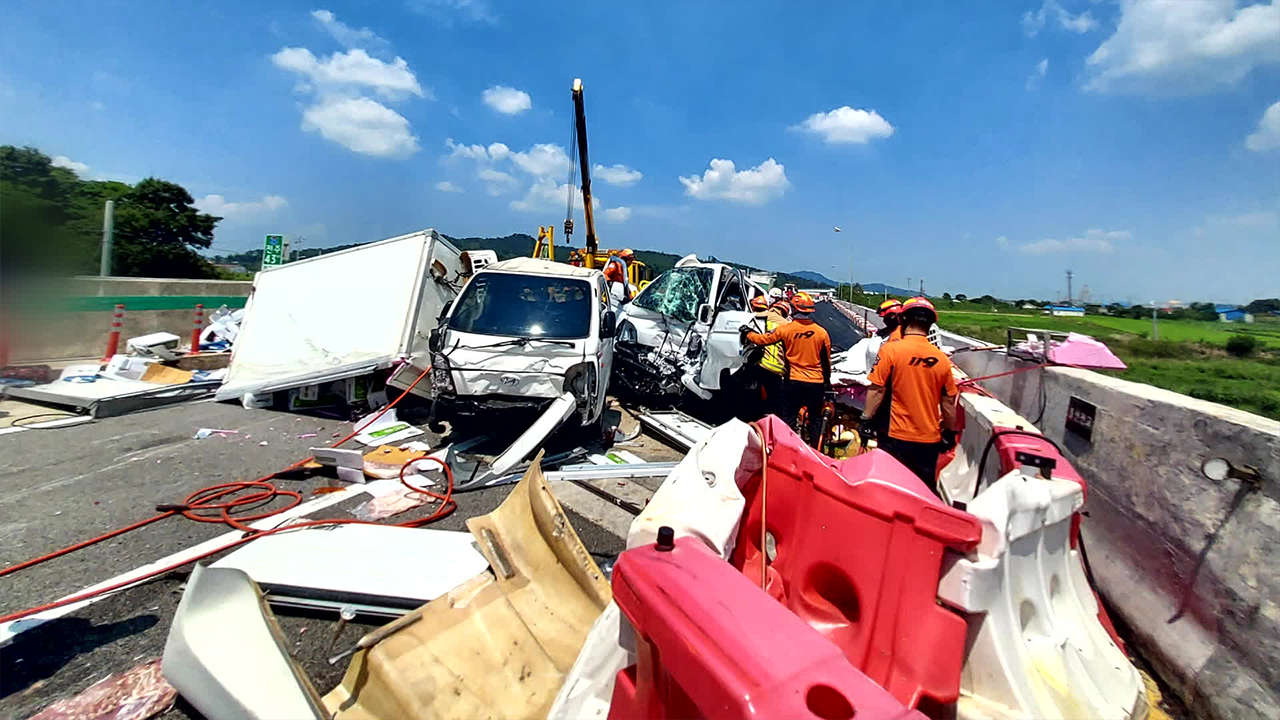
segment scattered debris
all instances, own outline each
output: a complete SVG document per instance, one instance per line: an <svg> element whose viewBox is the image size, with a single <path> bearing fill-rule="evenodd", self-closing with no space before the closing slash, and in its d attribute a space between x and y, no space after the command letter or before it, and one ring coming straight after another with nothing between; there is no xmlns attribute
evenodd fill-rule
<svg viewBox="0 0 1280 720"><path fill-rule="evenodd" d="M239 434L239 430L227 430L208 428L199 428L193 437L195 439L204 439L209 437L212 435L225 436L231 434Z"/></svg>
<svg viewBox="0 0 1280 720"><path fill-rule="evenodd" d="M410 461L424 457L426 453L422 451L403 449L387 445L383 445L363 455L362 468L365 475L375 479L394 479L399 477L401 469Z"/></svg>
<svg viewBox="0 0 1280 720"><path fill-rule="evenodd" d="M448 592L488 567L488 561L475 548L470 533L376 525L347 524L306 529L268 536L240 548L214 563L212 568L236 568L245 571L267 594L268 603L292 607L312 607L309 599L383 606L404 613ZM407 558L430 558L430 572L405 572Z"/></svg>
<svg viewBox="0 0 1280 720"><path fill-rule="evenodd" d="M374 415L357 423L355 429L359 434L355 437L356 441L369 446L393 443L412 437L423 434L423 430L398 419L395 407L380 416Z"/></svg>
<svg viewBox="0 0 1280 720"><path fill-rule="evenodd" d="M31 720L144 720L168 710L176 700L177 690L167 682L161 671L161 659L155 659L135 667L125 672L109 675L72 698L56 701L29 719Z"/></svg>

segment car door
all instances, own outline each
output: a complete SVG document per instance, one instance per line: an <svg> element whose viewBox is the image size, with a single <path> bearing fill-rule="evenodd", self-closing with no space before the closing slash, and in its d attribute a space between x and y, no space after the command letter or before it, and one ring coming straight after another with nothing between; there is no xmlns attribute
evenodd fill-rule
<svg viewBox="0 0 1280 720"><path fill-rule="evenodd" d="M722 376L726 370L732 373L738 370L744 363L745 351L740 340L739 329L742 325L751 323L755 316L747 308L747 285L740 271L731 267L726 267L721 270L716 296L717 308L703 345L703 355L698 384L708 390L719 390Z"/></svg>
<svg viewBox="0 0 1280 720"><path fill-rule="evenodd" d="M596 418L603 411L606 401L606 394L610 379L614 353L616 330L616 313L608 302L609 290L604 280L601 276L597 281L597 287L602 301L597 304L601 314L600 323L595 327L604 328L604 316L610 312L615 312L614 331L598 337L596 356L598 364L597 385L597 406L591 417Z"/></svg>

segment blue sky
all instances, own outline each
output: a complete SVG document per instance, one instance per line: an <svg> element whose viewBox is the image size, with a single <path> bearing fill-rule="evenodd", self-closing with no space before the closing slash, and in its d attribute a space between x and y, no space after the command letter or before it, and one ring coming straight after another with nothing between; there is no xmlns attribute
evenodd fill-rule
<svg viewBox="0 0 1280 720"><path fill-rule="evenodd" d="M573 77L584 78L592 165L602 244L708 255L786 271L812 269L840 279L897 284L925 277L926 291L1052 298L1064 289L1066 268L1099 299L1241 301L1280 294L1280 3L1224 0L968 2L525 2L422 0L371 2L9 2L0 23L0 142L34 145L87 177L135 180L152 175L180 182L210 211L224 216L214 246L227 251L256 247L268 231L305 236L310 247L373 240L430 226L457 237L528 232L564 221Z"/></svg>

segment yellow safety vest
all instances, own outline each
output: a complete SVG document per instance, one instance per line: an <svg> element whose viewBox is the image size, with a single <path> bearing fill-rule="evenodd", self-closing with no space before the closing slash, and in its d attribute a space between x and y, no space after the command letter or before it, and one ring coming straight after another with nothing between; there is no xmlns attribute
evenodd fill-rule
<svg viewBox="0 0 1280 720"><path fill-rule="evenodd" d="M759 363L761 367L775 374L782 376L785 372L783 343L779 342L765 347ZM765 332L769 333L776 329L780 323L775 320L773 313L766 315Z"/></svg>

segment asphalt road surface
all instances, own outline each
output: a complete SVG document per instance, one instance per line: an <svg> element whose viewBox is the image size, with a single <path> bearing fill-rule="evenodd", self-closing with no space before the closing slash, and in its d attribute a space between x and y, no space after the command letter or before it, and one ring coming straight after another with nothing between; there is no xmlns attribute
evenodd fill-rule
<svg viewBox="0 0 1280 720"><path fill-rule="evenodd" d="M330 443L350 430L350 423L266 410L246 410L237 405L200 402L123 416L59 430L32 430L0 436L0 489L0 566L6 567L153 515L156 503L176 503L200 488L234 480L258 478L308 455L309 447ZM141 584L22 633L0 651L0 717L27 718L55 700L73 696L105 676L160 656L189 568ZM5 614L48 602L225 533L228 528L174 517L0 579L0 613ZM338 684L346 665L330 666L324 660L334 622L332 616L278 613L277 618L296 655L321 693ZM510 492L510 486L457 494L458 511L429 527L464 532L466 519L494 510ZM623 539L565 505L566 511L588 550L601 559L622 551ZM298 491L308 500L317 487L332 484L327 476L275 480L277 487ZM323 510L312 517L350 517L349 510L369 498L363 494ZM338 646L345 647L373 626L354 622L345 629ZM162 718L200 717L180 699ZM239 431L231 436L193 439L201 427ZM394 523L427 515L431 505L393 517ZM435 437L414 438L434 444Z"/></svg>

